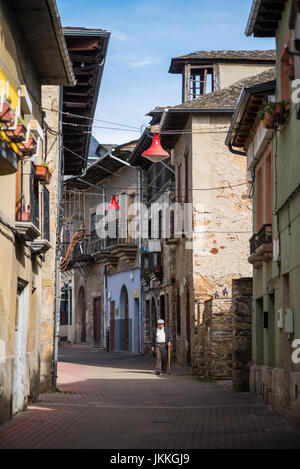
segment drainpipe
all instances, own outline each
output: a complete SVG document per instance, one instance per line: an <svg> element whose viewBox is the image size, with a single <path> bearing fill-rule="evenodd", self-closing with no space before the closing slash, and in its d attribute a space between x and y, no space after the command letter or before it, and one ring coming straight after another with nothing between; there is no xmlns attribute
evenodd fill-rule
<svg viewBox="0 0 300 469"><path fill-rule="evenodd" d="M233 148L231 143L230 143L227 145L229 150L231 153L243 156L247 156L247 154L248 153L244 152L234 149Z"/></svg>
<svg viewBox="0 0 300 469"><path fill-rule="evenodd" d="M59 146L58 161L58 179L57 202L57 219L56 242L55 276L55 300L54 323L54 340L53 363L53 390L56 391L57 381L57 372L58 352L59 338L60 316L60 256L61 254L59 246L59 239L61 227L61 213L62 191L62 118L60 114L59 121L59 129L58 142ZM62 87L60 87L59 108L62 111Z"/></svg>

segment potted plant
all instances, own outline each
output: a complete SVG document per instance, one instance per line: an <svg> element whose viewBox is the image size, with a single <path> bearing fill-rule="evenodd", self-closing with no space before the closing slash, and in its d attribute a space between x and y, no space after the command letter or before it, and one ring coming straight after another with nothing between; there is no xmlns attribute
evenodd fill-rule
<svg viewBox="0 0 300 469"><path fill-rule="evenodd" d="M289 106L290 106L289 102L283 100L283 101L276 103L276 111L278 123L282 125L286 122L289 116L290 111Z"/></svg>
<svg viewBox="0 0 300 469"><path fill-rule="evenodd" d="M28 205L27 210L26 212L22 207L19 207L16 215L16 219L17 221L30 222L31 217L30 216L30 205Z"/></svg>
<svg viewBox="0 0 300 469"><path fill-rule="evenodd" d="M42 164L35 165L35 178L40 182L45 184L49 184L51 178L51 174L49 170L48 164L45 162L40 163Z"/></svg>
<svg viewBox="0 0 300 469"><path fill-rule="evenodd" d="M263 110L259 111L258 118L264 122L264 127L267 129L274 129L275 123L284 124L289 114L289 103L284 101L278 102L269 102L265 103Z"/></svg>
<svg viewBox="0 0 300 469"><path fill-rule="evenodd" d="M27 140L27 141L20 142L18 147L19 149L19 153L21 157L31 156L34 155L35 151L36 151L37 143L33 136L30 134Z"/></svg>
<svg viewBox="0 0 300 469"><path fill-rule="evenodd" d="M11 101L9 98L5 98L3 101L2 110L1 108L0 115L0 121L6 125L7 127L11 126L14 122L15 117L15 113L11 107Z"/></svg>
<svg viewBox="0 0 300 469"><path fill-rule="evenodd" d="M17 126L15 130L8 130L6 133L6 134L12 142L17 143L19 143L25 140L26 136L26 132L27 130L24 122L19 118L18 117L18 121Z"/></svg>
<svg viewBox="0 0 300 469"><path fill-rule="evenodd" d="M273 129L275 125L276 119L276 103L272 102L267 102L264 106L264 108L262 112L261 110L259 117L264 123L264 127L268 129Z"/></svg>

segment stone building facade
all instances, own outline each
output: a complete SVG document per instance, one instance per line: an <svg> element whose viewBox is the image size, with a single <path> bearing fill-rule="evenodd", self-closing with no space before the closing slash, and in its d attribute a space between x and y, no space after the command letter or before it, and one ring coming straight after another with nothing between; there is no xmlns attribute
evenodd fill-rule
<svg viewBox="0 0 300 469"><path fill-rule="evenodd" d="M230 153L224 144L224 138L229 128L233 112L242 89L252 84L262 82L274 61L274 51L254 51L253 56L247 58L245 63L245 53L238 51L231 51L231 56L226 58L227 72L232 65L232 74L233 84L207 93L202 92L199 96L172 108L164 109L161 119L162 145L171 150L171 158L176 172L175 176L176 184L175 190L176 201L184 207L186 203L191 205L192 230L178 237L176 244L176 284L177 298L176 313L177 317L176 356L180 363L193 367L196 372L201 373L201 340L207 340L207 335L202 335L203 329L208 331L210 318L219 317L221 322L230 324L230 304L232 279L251 276L251 271L245 261L251 229L252 204L247 183L246 162L243 156ZM198 52L198 59L209 74L210 64L216 65L224 61L224 53L220 51L212 54ZM244 72L252 59L254 68L250 67L252 73L254 69L257 75L234 82L234 71L239 65ZM231 351L225 345L224 360L214 359L219 366L220 375L228 374ZM232 330L226 329L221 340L217 329L215 336L217 349L219 343L227 343L227 335L232 338ZM178 58L178 64L194 63L193 57ZM173 59L170 70L178 74L177 59ZM172 134L172 129L181 129L185 131ZM208 323L201 323L206 314ZM211 372L217 375L219 371L215 370ZM220 75L223 67L219 67Z"/></svg>

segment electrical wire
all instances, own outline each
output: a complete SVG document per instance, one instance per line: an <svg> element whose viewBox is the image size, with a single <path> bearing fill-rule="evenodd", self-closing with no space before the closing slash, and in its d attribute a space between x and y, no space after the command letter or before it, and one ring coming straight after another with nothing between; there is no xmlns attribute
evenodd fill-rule
<svg viewBox="0 0 300 469"><path fill-rule="evenodd" d="M235 187L239 187L244 185L248 185L250 181L246 181L246 182L235 184L231 184L227 186L223 186L207 188L189 188L188 190L189 192L198 191L203 191L220 190L231 189ZM129 188L128 186L123 187L117 186L119 187L114 187L115 190L125 190L127 189L131 191L135 189L137 190L137 187L133 187L135 186ZM180 192L176 191L176 195L177 194L179 193L183 195L185 194L185 190L180 191ZM153 192L147 192L143 191L143 195L153 194L151 193ZM97 195L97 193L95 193L89 192L90 195ZM79 191L73 190L76 193L81 192L79 189ZM67 189L67 191L72 192L72 190L71 189ZM162 188L163 192L167 190L164 188ZM114 175L117 173L111 173ZM70 180L67 180L66 183Z"/></svg>
<svg viewBox="0 0 300 469"><path fill-rule="evenodd" d="M91 117L79 115L80 114L71 113L64 111L59 110L55 110L48 108L44 108L43 106L43 110L48 111L56 112L70 117L77 117L83 119L94 121L101 122L118 126L125 127L126 127L140 131L141 130L137 127L125 124L122 124L113 122Z"/></svg>

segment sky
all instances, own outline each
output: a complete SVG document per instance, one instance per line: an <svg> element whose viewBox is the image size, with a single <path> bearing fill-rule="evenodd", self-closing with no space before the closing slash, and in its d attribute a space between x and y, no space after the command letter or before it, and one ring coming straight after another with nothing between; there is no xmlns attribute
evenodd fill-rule
<svg viewBox="0 0 300 469"><path fill-rule="evenodd" d="M146 114L156 106L172 106L181 103L181 75L168 74L171 58L176 57L199 50L229 50L270 49L274 48L274 40L270 38L247 38L244 33L253 0L161 0L157 1L139 0L57 0L57 5L63 26L69 26L106 29L111 32L111 36L96 111L95 118L130 126L140 129L150 121ZM120 125L118 130L94 128L94 135L100 143L120 144L140 137L140 130L124 131ZM105 124L94 122L98 126L110 126Z"/></svg>

